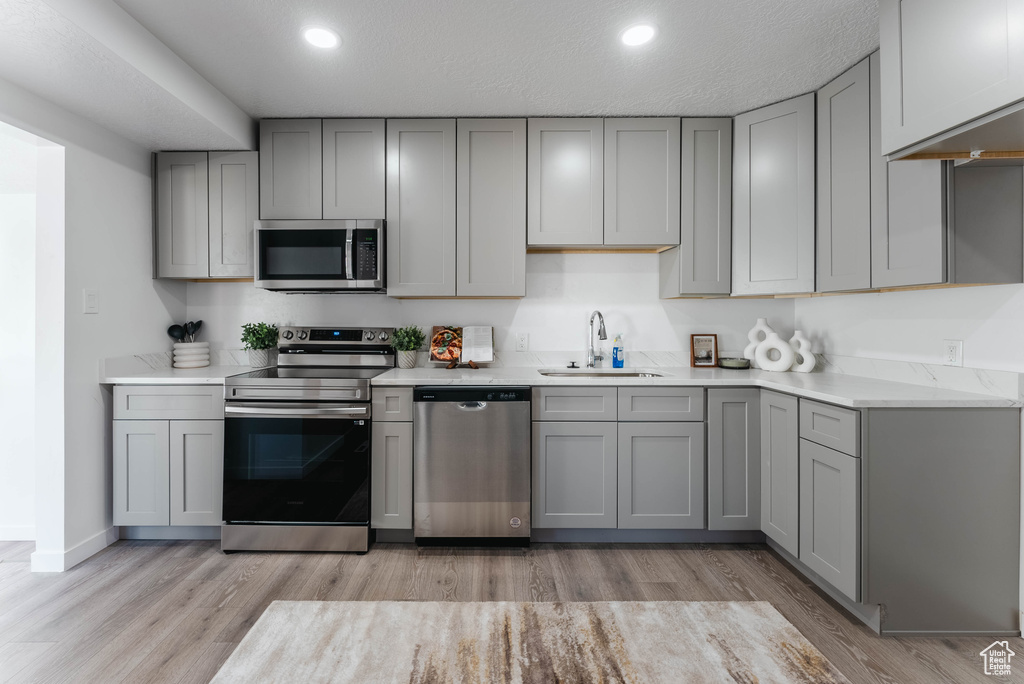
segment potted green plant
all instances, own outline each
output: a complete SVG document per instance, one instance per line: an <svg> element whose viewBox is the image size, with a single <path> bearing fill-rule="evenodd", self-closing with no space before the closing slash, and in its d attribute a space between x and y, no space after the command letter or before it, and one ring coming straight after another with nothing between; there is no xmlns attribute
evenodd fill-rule
<svg viewBox="0 0 1024 684"><path fill-rule="evenodd" d="M249 365L255 368L262 368L270 365L270 355L269 350L277 344L278 338L278 330L277 326L261 323L250 323L242 325L242 335L241 340L244 345L244 349L248 351Z"/></svg>
<svg viewBox="0 0 1024 684"><path fill-rule="evenodd" d="M422 345L425 339L425 334L419 326L410 325L395 330L390 343L397 353L399 367L405 369L415 368L416 364L416 352Z"/></svg>

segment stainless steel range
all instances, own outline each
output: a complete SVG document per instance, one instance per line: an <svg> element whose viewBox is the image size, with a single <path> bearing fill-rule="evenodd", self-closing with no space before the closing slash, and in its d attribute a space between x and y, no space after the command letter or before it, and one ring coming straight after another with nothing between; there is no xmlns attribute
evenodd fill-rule
<svg viewBox="0 0 1024 684"><path fill-rule="evenodd" d="M371 379L395 366L395 355L388 343L394 329L284 327L280 333L278 365L225 379L225 451L222 550L368 551L370 506Z"/></svg>

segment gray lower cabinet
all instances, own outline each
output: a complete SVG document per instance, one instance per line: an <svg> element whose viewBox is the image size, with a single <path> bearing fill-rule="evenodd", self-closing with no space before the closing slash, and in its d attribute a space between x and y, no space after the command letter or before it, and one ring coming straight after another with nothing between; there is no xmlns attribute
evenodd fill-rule
<svg viewBox="0 0 1024 684"><path fill-rule="evenodd" d="M388 119L387 124L387 156L389 161L387 179L387 288L389 296L404 297L455 297L456 290L456 119Z"/></svg>
<svg viewBox="0 0 1024 684"><path fill-rule="evenodd" d="M707 393L707 520L709 530L761 530L761 481L760 390L753 388L734 388L726 389L708 388Z"/></svg>
<svg viewBox="0 0 1024 684"><path fill-rule="evenodd" d="M704 423L661 422L657 423L619 423L618 431L618 529L701 529L705 528L704 477Z"/></svg>
<svg viewBox="0 0 1024 684"><path fill-rule="evenodd" d="M371 448L371 527L378 529L413 529L413 495L413 423L383 420L376 420L372 423Z"/></svg>
<svg viewBox="0 0 1024 684"><path fill-rule="evenodd" d="M604 119L604 245L678 245L680 234L680 119L675 117L653 117L649 118Z"/></svg>
<svg viewBox="0 0 1024 684"><path fill-rule="evenodd" d="M762 390L760 412L761 436L761 512L760 529L783 548L795 557L799 557L799 464L798 401L796 397L769 391Z"/></svg>
<svg viewBox="0 0 1024 684"><path fill-rule="evenodd" d="M456 292L457 296L521 297L526 295L526 119L459 119L457 125L457 279Z"/></svg>
<svg viewBox="0 0 1024 684"><path fill-rule="evenodd" d="M681 119L682 144L680 246L661 252L659 257L660 295L663 299L690 295L729 294L731 290L732 172L732 118L709 118L705 119Z"/></svg>
<svg viewBox="0 0 1024 684"><path fill-rule="evenodd" d="M603 174L604 120L600 118L530 118L528 122L527 138L528 144L527 165L527 243L531 246L557 247L604 244Z"/></svg>
<svg viewBox="0 0 1024 684"><path fill-rule="evenodd" d="M535 387L532 393L531 409L533 421L616 421L618 416L619 395L616 387L589 387L567 386L565 387ZM618 388L625 391L629 388Z"/></svg>
<svg viewBox="0 0 1024 684"><path fill-rule="evenodd" d="M224 435L223 421L115 420L113 424L113 524L129 526L218 525L222 523L223 453Z"/></svg>
<svg viewBox="0 0 1024 684"><path fill-rule="evenodd" d="M617 495L616 491L617 451L617 427L615 422L533 422L532 475L532 527L537 528L615 528L617 524Z"/></svg>
<svg viewBox="0 0 1024 684"><path fill-rule="evenodd" d="M800 439L800 560L851 600L860 601L860 458L831 449L804 439Z"/></svg>
<svg viewBox="0 0 1024 684"><path fill-rule="evenodd" d="M733 206L733 241L732 293L739 295L802 293L813 292L815 283L815 93L808 94L739 115L734 119Z"/></svg>
<svg viewBox="0 0 1024 684"><path fill-rule="evenodd" d="M258 152L162 152L157 154L156 185L157 232L157 278L248 278L253 276L253 226L258 210Z"/></svg>
<svg viewBox="0 0 1024 684"><path fill-rule="evenodd" d="M323 170L322 119L268 119L260 121L260 219L323 219ZM370 218L366 217L345 217L350 218Z"/></svg>

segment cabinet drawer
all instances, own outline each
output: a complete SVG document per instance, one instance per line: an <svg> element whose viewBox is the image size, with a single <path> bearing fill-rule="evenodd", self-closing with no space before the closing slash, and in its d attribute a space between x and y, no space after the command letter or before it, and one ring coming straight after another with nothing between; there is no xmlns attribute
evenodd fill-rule
<svg viewBox="0 0 1024 684"><path fill-rule="evenodd" d="M859 447L858 412L808 400L800 399L799 437L853 456L859 456Z"/></svg>
<svg viewBox="0 0 1024 684"><path fill-rule="evenodd" d="M667 421L684 422L704 420L704 388L656 387L619 387L618 392L618 421Z"/></svg>
<svg viewBox="0 0 1024 684"><path fill-rule="evenodd" d="M371 393L372 415L373 421L412 421L412 409L413 389L409 387L373 387Z"/></svg>
<svg viewBox="0 0 1024 684"><path fill-rule="evenodd" d="M592 387L543 387L534 389L532 401L532 419L538 421L615 421L617 417L617 392L615 387L596 388Z"/></svg>
<svg viewBox="0 0 1024 684"><path fill-rule="evenodd" d="M217 385L187 386L165 386L115 385L114 390L113 419L155 420L221 420L224 416L223 386Z"/></svg>

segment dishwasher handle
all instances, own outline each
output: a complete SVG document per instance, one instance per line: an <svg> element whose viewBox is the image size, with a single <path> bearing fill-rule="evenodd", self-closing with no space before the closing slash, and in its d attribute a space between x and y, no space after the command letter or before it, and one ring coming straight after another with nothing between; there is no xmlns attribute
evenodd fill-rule
<svg viewBox="0 0 1024 684"><path fill-rule="evenodd" d="M468 401L455 404L460 410L473 411L477 411L485 409L487 406L487 402L477 401Z"/></svg>

